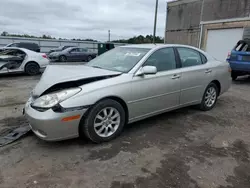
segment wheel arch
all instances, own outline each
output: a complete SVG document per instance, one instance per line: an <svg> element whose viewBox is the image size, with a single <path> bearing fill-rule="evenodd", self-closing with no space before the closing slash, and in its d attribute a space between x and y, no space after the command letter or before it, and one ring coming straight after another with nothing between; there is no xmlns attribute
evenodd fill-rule
<svg viewBox="0 0 250 188"><path fill-rule="evenodd" d="M99 100L94 104L96 104L101 101L107 99L111 99L121 104L125 112L126 123L125 121L126 125L128 122L129 116L128 107L126 103L121 97L115 96L108 96L106 97L105 97Z"/></svg>
<svg viewBox="0 0 250 188"><path fill-rule="evenodd" d="M126 122L125 122L127 125L129 118L129 113L127 104L121 97L110 95L112 96L107 96L102 98L97 101L92 105L90 106L93 106L100 102L101 101L108 99L114 100L115 101L122 105L123 108L125 112L125 118ZM88 112L84 115L88 115L88 114L90 110L88 110Z"/></svg>
<svg viewBox="0 0 250 188"><path fill-rule="evenodd" d="M211 83L217 84L215 85L217 86L219 91L218 90L218 95L220 95L221 91L221 83L217 80L213 80Z"/></svg>
<svg viewBox="0 0 250 188"><path fill-rule="evenodd" d="M40 66L36 61L32 60L30 62L29 60L26 64L25 62L24 70L26 71L26 68L28 64L33 63L37 64L39 67L40 69Z"/></svg>

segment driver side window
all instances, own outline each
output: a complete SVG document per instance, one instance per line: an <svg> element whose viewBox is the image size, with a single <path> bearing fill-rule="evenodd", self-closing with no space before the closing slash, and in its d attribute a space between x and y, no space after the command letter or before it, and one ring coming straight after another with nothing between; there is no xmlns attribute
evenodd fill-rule
<svg viewBox="0 0 250 188"><path fill-rule="evenodd" d="M77 48L73 49L72 48L71 53L79 52L79 49Z"/></svg>
<svg viewBox="0 0 250 188"><path fill-rule="evenodd" d="M154 66L156 67L158 72L170 70L176 69L176 63L174 49L172 48L162 48L164 49L160 49L153 53L146 61L143 66Z"/></svg>

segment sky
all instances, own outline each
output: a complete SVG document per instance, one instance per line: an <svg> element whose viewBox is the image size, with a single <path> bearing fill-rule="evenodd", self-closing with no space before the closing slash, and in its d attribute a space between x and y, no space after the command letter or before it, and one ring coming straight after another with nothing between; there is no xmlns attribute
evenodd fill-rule
<svg viewBox="0 0 250 188"><path fill-rule="evenodd" d="M69 38L67 39L79 38L83 39L90 38L102 41L107 41L108 37L108 30L111 30L111 40L122 39L126 39L134 36L152 34L154 22L155 0L1 0L0 5L0 32L7 31L8 33L21 34L26 34L38 36L42 36L43 34L50 35L57 38ZM159 0L157 27L157 35L163 37L164 33L166 12L166 0Z"/></svg>

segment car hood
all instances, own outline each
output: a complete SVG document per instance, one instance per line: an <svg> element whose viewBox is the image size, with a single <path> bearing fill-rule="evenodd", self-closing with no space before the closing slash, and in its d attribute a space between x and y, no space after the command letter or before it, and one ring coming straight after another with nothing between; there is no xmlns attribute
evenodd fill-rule
<svg viewBox="0 0 250 188"><path fill-rule="evenodd" d="M40 80L34 89L32 93L33 96L37 97L41 95L46 91L52 87L56 85L70 82L75 81L82 81L93 78L93 80L93 82L95 78L98 78L108 76L113 76L122 74L121 72L111 71L103 69L95 68L89 66L81 65L48 65Z"/></svg>

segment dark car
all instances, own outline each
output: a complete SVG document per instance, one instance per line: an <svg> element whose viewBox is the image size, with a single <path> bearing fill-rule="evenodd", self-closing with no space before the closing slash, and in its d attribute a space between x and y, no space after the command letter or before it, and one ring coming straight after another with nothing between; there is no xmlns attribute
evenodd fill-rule
<svg viewBox="0 0 250 188"><path fill-rule="evenodd" d="M27 49L33 51L38 52L42 51L40 50L40 46L39 45L35 43L25 42L21 42L17 43L13 43L9 44L1 49L2 50L7 47L15 47Z"/></svg>
<svg viewBox="0 0 250 188"><path fill-rule="evenodd" d="M53 49L52 48L49 52L49 54L53 52L59 52L64 50L68 48L75 47L77 46L60 46L60 47Z"/></svg>
<svg viewBox="0 0 250 188"><path fill-rule="evenodd" d="M248 39L244 39L246 40L240 40L229 54L227 60L230 64L232 70L232 74L231 75L233 80L236 80L238 76L249 75L250 75L250 40Z"/></svg>
<svg viewBox="0 0 250 188"><path fill-rule="evenodd" d="M49 53L49 57L50 61L57 61L61 62L72 61L90 61L97 56L97 53L87 51L89 50L85 48L70 47L72 48L68 48L60 52L54 52L50 54Z"/></svg>

